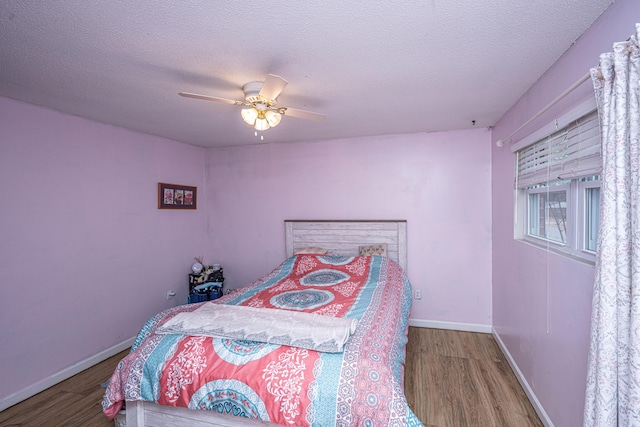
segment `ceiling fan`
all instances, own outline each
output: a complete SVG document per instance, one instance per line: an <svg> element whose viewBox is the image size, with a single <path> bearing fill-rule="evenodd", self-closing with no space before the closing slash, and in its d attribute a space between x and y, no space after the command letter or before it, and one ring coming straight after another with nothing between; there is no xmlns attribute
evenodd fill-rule
<svg viewBox="0 0 640 427"><path fill-rule="evenodd" d="M254 127L256 131L263 131L278 125L283 115L304 119L316 121L322 121L326 118L324 114L286 107L277 106L277 98L289 82L278 75L268 74L264 82L256 81L247 83L242 87L246 98L242 101L185 92L180 92L179 95L185 97L225 103L244 107L241 111L242 118L249 125Z"/></svg>

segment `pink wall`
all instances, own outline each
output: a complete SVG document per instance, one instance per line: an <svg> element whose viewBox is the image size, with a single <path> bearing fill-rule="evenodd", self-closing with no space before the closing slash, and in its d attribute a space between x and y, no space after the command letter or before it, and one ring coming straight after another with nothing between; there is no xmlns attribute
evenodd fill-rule
<svg viewBox="0 0 640 427"><path fill-rule="evenodd" d="M485 129L426 134L422 133L336 140L313 143L264 144L244 147L209 150L207 160L207 175L209 226L212 256L224 266L228 286L233 288L245 285L271 270L284 260L284 219L406 219L408 223L408 275L414 287L422 290L422 300L414 300L412 319L491 325L490 133Z"/></svg>
<svg viewBox="0 0 640 427"><path fill-rule="evenodd" d="M493 284L493 325L553 424L564 427L582 425L586 371L590 325L593 267L513 240L513 181L514 159L507 141L503 148L492 146ZM634 31L636 22L640 20L640 9L636 0L617 0L498 123L495 127L492 136L494 142L504 137L523 123L597 64L600 52L610 51L613 42L627 39ZM525 130L516 135L515 141L570 109L586 98L594 95L589 81Z"/></svg>
<svg viewBox="0 0 640 427"><path fill-rule="evenodd" d="M196 211L158 211L157 206L157 183L161 181L197 186L204 190L204 149L100 124L5 98L0 98L0 278L2 293L0 301L0 396L1 400L70 366L132 337L151 315L171 304L186 301L187 290L186 277L194 256L204 254L206 205L203 190L200 197L201 207ZM179 292L174 300L166 301L166 292L170 287Z"/></svg>

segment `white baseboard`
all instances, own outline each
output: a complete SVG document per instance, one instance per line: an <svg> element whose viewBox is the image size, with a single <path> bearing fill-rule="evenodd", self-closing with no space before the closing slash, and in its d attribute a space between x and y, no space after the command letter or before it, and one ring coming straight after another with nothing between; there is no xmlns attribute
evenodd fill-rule
<svg viewBox="0 0 640 427"><path fill-rule="evenodd" d="M455 330L469 332L492 333L492 326L490 325L476 324L464 323L441 321L434 321L418 319L409 319L409 326L418 327L437 329Z"/></svg>
<svg viewBox="0 0 640 427"><path fill-rule="evenodd" d="M545 427L555 427L542 405L533 391L504 343L495 329L493 329L492 333L497 343L507 360L528 397L531 403L542 422Z"/></svg>
<svg viewBox="0 0 640 427"><path fill-rule="evenodd" d="M23 389L11 395L0 401L0 412L16 404L33 396L38 393L87 369L128 348L133 344L135 337L133 337L74 364L46 378Z"/></svg>

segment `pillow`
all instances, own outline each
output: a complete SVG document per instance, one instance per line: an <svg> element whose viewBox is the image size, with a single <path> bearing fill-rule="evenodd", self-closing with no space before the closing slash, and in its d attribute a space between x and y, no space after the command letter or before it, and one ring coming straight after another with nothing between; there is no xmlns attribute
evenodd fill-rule
<svg viewBox="0 0 640 427"><path fill-rule="evenodd" d="M387 246L386 242L381 244L369 245L359 247L359 256L372 256L374 255L387 256Z"/></svg>
<svg viewBox="0 0 640 427"><path fill-rule="evenodd" d="M326 249L321 248L317 247L307 247L303 248L299 248L294 251L294 255L307 254L316 254L323 255L327 254L328 250Z"/></svg>

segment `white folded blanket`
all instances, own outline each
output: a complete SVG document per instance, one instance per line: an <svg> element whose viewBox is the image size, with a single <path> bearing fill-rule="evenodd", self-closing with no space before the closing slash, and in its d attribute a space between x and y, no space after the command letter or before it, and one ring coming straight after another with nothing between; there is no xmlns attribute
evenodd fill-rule
<svg viewBox="0 0 640 427"><path fill-rule="evenodd" d="M206 336L263 342L298 347L332 353L341 352L350 335L354 333L357 325L357 319L347 318L339 318L295 311L220 304L210 302L191 312L183 312L176 315L156 330L157 334L176 334Z"/></svg>

